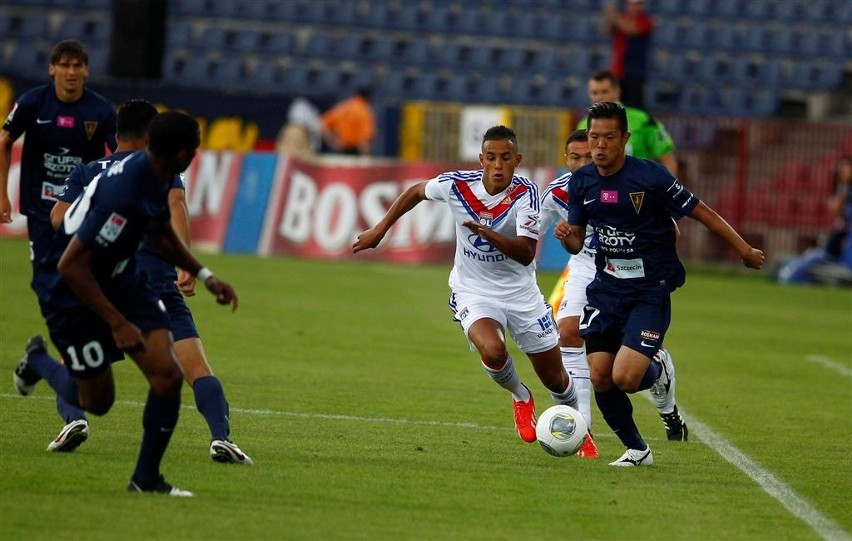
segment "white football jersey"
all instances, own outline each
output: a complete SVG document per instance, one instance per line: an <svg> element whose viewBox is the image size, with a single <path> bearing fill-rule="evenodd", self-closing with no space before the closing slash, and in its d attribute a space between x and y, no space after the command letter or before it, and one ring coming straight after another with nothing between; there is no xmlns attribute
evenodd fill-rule
<svg viewBox="0 0 852 541"><path fill-rule="evenodd" d="M456 223L456 246L454 266L450 274L449 285L453 291L465 291L493 298L511 297L521 291L528 291L530 287L537 289L534 260L530 265L523 265L505 255L488 242L462 225L465 221L474 220L509 238L524 236L537 240L539 233L539 204L538 187L528 179L515 175L506 190L494 195L487 194L483 181L483 170L446 172L428 181L425 191L427 199L448 203Z"/></svg>
<svg viewBox="0 0 852 541"><path fill-rule="evenodd" d="M546 187L541 200L541 231L546 232L552 224L559 220L567 220L568 214L568 185L572 174L568 172L554 180ZM594 230L591 226L587 226L583 249L577 254L571 255L568 265L572 273L576 272L588 275L593 278L596 271L595 263L596 241Z"/></svg>

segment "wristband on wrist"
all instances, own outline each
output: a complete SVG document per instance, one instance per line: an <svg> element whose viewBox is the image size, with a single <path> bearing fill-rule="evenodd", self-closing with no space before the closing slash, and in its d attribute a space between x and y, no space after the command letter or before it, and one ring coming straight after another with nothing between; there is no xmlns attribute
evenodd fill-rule
<svg viewBox="0 0 852 541"><path fill-rule="evenodd" d="M202 283L206 283L207 279L208 279L214 275L212 271L206 267L202 267L198 272L196 276L198 280L202 282Z"/></svg>

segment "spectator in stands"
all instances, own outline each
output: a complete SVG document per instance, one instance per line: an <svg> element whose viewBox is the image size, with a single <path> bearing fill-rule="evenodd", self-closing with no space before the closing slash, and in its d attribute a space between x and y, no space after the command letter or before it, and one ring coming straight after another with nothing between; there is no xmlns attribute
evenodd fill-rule
<svg viewBox="0 0 852 541"><path fill-rule="evenodd" d="M852 224L852 156L846 156L839 159L835 167L834 190L827 203L828 210L835 219L835 223L824 244L810 249L799 255L786 259L779 264L775 277L781 283L825 284L830 285L852 286L852 236L849 231Z"/></svg>
<svg viewBox="0 0 852 541"><path fill-rule="evenodd" d="M620 12L612 2L605 2L604 7L604 32L613 38L611 70L620 80L623 91L622 100L625 105L644 108L644 91L651 37L653 32L653 20L645 13L645 0L626 0L624 11Z"/></svg>
<svg viewBox="0 0 852 541"><path fill-rule="evenodd" d="M321 128L319 111L316 106L304 97L296 97L288 108L287 121L278 134L276 145L276 150L280 153L308 156L313 155L321 149Z"/></svg>
<svg viewBox="0 0 852 541"><path fill-rule="evenodd" d="M834 228L829 236L826 248L829 257L842 258L845 251L851 251L849 238L850 228L852 224L852 156L846 156L836 162L833 192L828 201L828 208L835 221Z"/></svg>
<svg viewBox="0 0 852 541"><path fill-rule="evenodd" d="M365 156L370 154L371 146L376 134L376 120L370 103L371 93L368 88L360 88L353 96L337 104L321 117L322 136L326 144L335 152L343 154Z"/></svg>

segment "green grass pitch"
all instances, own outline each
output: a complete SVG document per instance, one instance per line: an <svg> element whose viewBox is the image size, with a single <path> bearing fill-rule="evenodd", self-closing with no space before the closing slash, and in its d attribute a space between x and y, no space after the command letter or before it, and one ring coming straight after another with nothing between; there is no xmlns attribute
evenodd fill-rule
<svg viewBox="0 0 852 541"><path fill-rule="evenodd" d="M46 332L29 281L26 241L5 239L0 242L0 540L301 539L445 539L478 540L554 539L775 540L848 539L852 528L852 291L823 288L785 287L770 283L764 274L691 270L686 285L673 296L673 323L666 340L677 367L678 401L693 429L688 443L668 442L652 404L641 395L633 396L636 421L655 452L654 467L627 469L607 467L623 450L595 410L594 428L602 459L556 458L520 441L513 429L509 396L486 377L446 308L448 268L206 255L201 259L238 290L241 308L232 314L204 291L190 301L215 373L221 378L232 409L232 437L255 461L253 468L212 463L207 455L208 431L185 386L181 419L162 466L168 480L197 494L192 500L125 493L138 449L146 385L132 361L116 364L117 402L108 416L91 419L91 438L73 454L46 453L45 447L61 426L49 387L41 382L32 397L17 396L10 376L28 336ZM551 402L525 358L513 348L521 375L535 393L540 412ZM540 283L548 293L557 275L542 272Z"/></svg>

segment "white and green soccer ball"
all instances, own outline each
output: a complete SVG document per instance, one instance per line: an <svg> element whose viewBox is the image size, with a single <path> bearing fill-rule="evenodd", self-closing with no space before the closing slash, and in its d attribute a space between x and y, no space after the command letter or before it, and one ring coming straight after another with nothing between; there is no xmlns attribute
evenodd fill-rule
<svg viewBox="0 0 852 541"><path fill-rule="evenodd" d="M574 455L580 449L588 432L588 428L584 418L580 412L575 409L565 405L555 405L544 411L538 418L536 429L537 440L545 451L553 456L562 457Z"/></svg>

